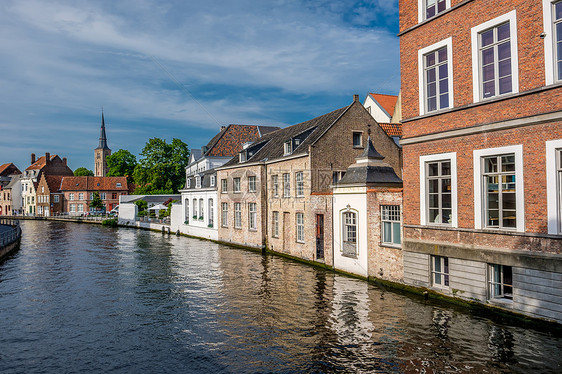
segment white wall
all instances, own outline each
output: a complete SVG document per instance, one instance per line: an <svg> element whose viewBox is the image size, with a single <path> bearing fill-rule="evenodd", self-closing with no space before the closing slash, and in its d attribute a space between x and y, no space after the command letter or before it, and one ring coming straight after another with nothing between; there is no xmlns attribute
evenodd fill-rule
<svg viewBox="0 0 562 374"><path fill-rule="evenodd" d="M364 108L370 108L370 112L372 116L377 122L382 123L390 123L393 113L386 113L376 101L372 99L371 95L368 95L364 103Z"/></svg>
<svg viewBox="0 0 562 374"><path fill-rule="evenodd" d="M119 206L119 221L130 221L134 222L135 221L138 209L137 205L133 203L121 203Z"/></svg>

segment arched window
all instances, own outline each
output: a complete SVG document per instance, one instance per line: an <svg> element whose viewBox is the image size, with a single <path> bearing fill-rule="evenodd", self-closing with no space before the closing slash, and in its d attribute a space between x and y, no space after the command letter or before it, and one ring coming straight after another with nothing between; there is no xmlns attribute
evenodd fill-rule
<svg viewBox="0 0 562 374"><path fill-rule="evenodd" d="M210 227L212 228L214 224L214 220L213 213L214 215L213 203L213 199L209 199L208 202L208 227Z"/></svg>
<svg viewBox="0 0 562 374"><path fill-rule="evenodd" d="M204 219L204 201L203 199L199 199L199 220L203 221L202 220Z"/></svg>
<svg viewBox="0 0 562 374"><path fill-rule="evenodd" d="M197 210L197 199L193 199L193 207L192 205L193 213L193 217L196 221L198 219Z"/></svg>
<svg viewBox="0 0 562 374"><path fill-rule="evenodd" d="M342 251L344 256L353 257L357 257L357 214L354 212L347 211L342 213L342 230L343 228L342 237Z"/></svg>
<svg viewBox="0 0 562 374"><path fill-rule="evenodd" d="M189 199L186 198L185 201L185 220L184 218L185 223L188 223L189 221L190 210L189 205Z"/></svg>

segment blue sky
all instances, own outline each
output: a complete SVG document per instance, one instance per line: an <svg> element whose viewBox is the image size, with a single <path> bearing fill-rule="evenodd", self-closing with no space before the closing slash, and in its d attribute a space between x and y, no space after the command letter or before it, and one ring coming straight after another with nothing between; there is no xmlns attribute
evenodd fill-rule
<svg viewBox="0 0 562 374"><path fill-rule="evenodd" d="M67 157L71 168L86 167L93 170L93 149L97 146L102 106L105 114L109 147L113 150L126 149L137 155L150 137L181 138L191 148L200 148L223 126L231 123L285 126L304 121L350 103L354 94L359 94L362 101L368 92L397 94L399 90L398 0L260 0L202 1L122 0L118 1L4 0L0 2L0 50L0 163L13 162L22 170L29 166L30 153L41 155L47 152Z"/></svg>

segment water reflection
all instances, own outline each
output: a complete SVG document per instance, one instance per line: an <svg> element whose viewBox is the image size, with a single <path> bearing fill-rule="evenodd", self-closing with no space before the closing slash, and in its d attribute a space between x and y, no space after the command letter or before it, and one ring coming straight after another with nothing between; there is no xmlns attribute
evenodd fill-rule
<svg viewBox="0 0 562 374"><path fill-rule="evenodd" d="M318 373L381 372L411 373L430 372L562 372L559 353L562 348L561 338L534 331L501 325L454 308L448 308L380 289L368 283L282 259L211 243L150 232L51 222L23 222L24 238L20 252L0 266L0 347L0 371L5 372L214 372L307 372Z"/></svg>

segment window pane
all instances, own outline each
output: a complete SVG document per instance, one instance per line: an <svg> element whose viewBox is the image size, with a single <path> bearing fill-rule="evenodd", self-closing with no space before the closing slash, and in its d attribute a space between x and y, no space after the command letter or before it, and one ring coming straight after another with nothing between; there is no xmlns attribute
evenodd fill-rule
<svg viewBox="0 0 562 374"><path fill-rule="evenodd" d="M482 46L486 46L492 44L494 40L494 34L493 36L494 29L492 29L487 31L486 31L481 34L481 44Z"/></svg>
<svg viewBox="0 0 562 374"><path fill-rule="evenodd" d="M485 158L485 172L488 173L493 172L497 172L498 168L497 161L498 160L497 157L493 156L495 157L489 157Z"/></svg>
<svg viewBox="0 0 562 374"><path fill-rule="evenodd" d="M439 184L438 180L434 179L429 181L429 193L435 193L439 191Z"/></svg>
<svg viewBox="0 0 562 374"><path fill-rule="evenodd" d="M436 97L433 97L428 99L428 111L433 111L437 109L436 103L437 101Z"/></svg>
<svg viewBox="0 0 562 374"><path fill-rule="evenodd" d="M435 82L436 78L436 72L435 68L432 68L427 71L427 82L430 83Z"/></svg>
<svg viewBox="0 0 562 374"><path fill-rule="evenodd" d="M494 65L492 64L488 65L483 66L482 71L482 75L484 83L485 82L493 81L494 77Z"/></svg>
<svg viewBox="0 0 562 374"><path fill-rule="evenodd" d="M496 193L491 193L489 194L488 195L488 207L489 209L493 209L495 210L499 208L499 201L498 196L500 196Z"/></svg>
<svg viewBox="0 0 562 374"><path fill-rule="evenodd" d="M391 231L391 223L389 222L384 222L383 233L384 237L383 241L386 242L391 242L392 238Z"/></svg>
<svg viewBox="0 0 562 374"><path fill-rule="evenodd" d="M432 163L428 164L428 172L429 176L437 176L438 174L439 167L439 163Z"/></svg>
<svg viewBox="0 0 562 374"><path fill-rule="evenodd" d="M445 79L440 80L439 85L439 92L442 93L447 93L448 91L448 79L445 78Z"/></svg>
<svg viewBox="0 0 562 374"><path fill-rule="evenodd" d="M451 194L449 193L443 193L442 196L442 208L451 208Z"/></svg>
<svg viewBox="0 0 562 374"><path fill-rule="evenodd" d="M515 155L511 154L512 155L507 155L501 156L502 170L502 172L513 171L515 171Z"/></svg>
<svg viewBox="0 0 562 374"><path fill-rule="evenodd" d="M430 67L436 64L435 52L432 52L427 55L426 56L426 66L429 67Z"/></svg>
<svg viewBox="0 0 562 374"><path fill-rule="evenodd" d="M437 51L438 55L439 62L443 62L447 60L447 48L443 48Z"/></svg>
<svg viewBox="0 0 562 374"><path fill-rule="evenodd" d="M562 80L562 61L558 62L558 79L561 80Z"/></svg>
<svg viewBox="0 0 562 374"><path fill-rule="evenodd" d="M501 60L505 59L510 58L510 43L509 41L498 45L498 59Z"/></svg>
<svg viewBox="0 0 562 374"><path fill-rule="evenodd" d="M447 78L448 76L448 66L447 64L443 64L441 65L440 65L438 69L439 69L439 79Z"/></svg>
<svg viewBox="0 0 562 374"><path fill-rule="evenodd" d="M487 189L488 193L494 192L498 192L498 187L499 189L498 182L498 177L496 176L488 176L487 179Z"/></svg>
<svg viewBox="0 0 562 374"><path fill-rule="evenodd" d="M435 6L435 5L432 6L427 8L426 14L426 18L430 18L434 16L436 11Z"/></svg>
<svg viewBox="0 0 562 374"><path fill-rule="evenodd" d="M440 95L440 108L448 108L449 106L449 96L447 93L445 94Z"/></svg>
<svg viewBox="0 0 562 374"><path fill-rule="evenodd" d="M444 0L440 0L438 3L438 13L444 11L446 8L446 1Z"/></svg>
<svg viewBox="0 0 562 374"><path fill-rule="evenodd" d="M511 76L507 76L509 77L501 78L500 77L499 84L499 93L502 94L508 93L512 91Z"/></svg>
<svg viewBox="0 0 562 374"><path fill-rule="evenodd" d="M555 5L555 20L562 19L562 2L560 2Z"/></svg>
<svg viewBox="0 0 562 374"><path fill-rule="evenodd" d="M516 226L516 212L514 211L503 211L503 223L502 221L503 227L515 228Z"/></svg>
<svg viewBox="0 0 562 374"><path fill-rule="evenodd" d="M488 213L488 226L499 226L499 211L497 210L490 210L489 208Z"/></svg>
<svg viewBox="0 0 562 374"><path fill-rule="evenodd" d="M483 87L484 91L483 97L486 98L490 97L495 96L495 88L493 80L492 82L490 82L484 83Z"/></svg>
<svg viewBox="0 0 562 374"><path fill-rule="evenodd" d="M493 63L494 61L494 52L493 48L489 48L487 49L482 51L482 63L483 65L487 65Z"/></svg>
<svg viewBox="0 0 562 374"><path fill-rule="evenodd" d="M440 221L439 210L437 209L430 209L429 212L429 221L432 223L441 223Z"/></svg>
<svg viewBox="0 0 562 374"><path fill-rule="evenodd" d="M450 223L451 221L451 217L452 211L449 209L443 209L442 212L443 216L442 218L442 222L440 223Z"/></svg>
<svg viewBox="0 0 562 374"><path fill-rule="evenodd" d="M499 76L499 77L503 77L510 76L511 74L511 59L509 59L499 62L498 70Z"/></svg>
<svg viewBox="0 0 562 374"><path fill-rule="evenodd" d="M448 161L446 162L442 162L441 165L441 175L443 176L447 176L451 174L450 167L450 162Z"/></svg>
<svg viewBox="0 0 562 374"><path fill-rule="evenodd" d="M447 178L443 179L442 178L441 191L441 192L446 193L450 193L451 191L451 179Z"/></svg>
<svg viewBox="0 0 562 374"><path fill-rule="evenodd" d="M395 222L394 224L393 222L393 238L392 242L395 244L401 244L400 231L400 224L399 222Z"/></svg>
<svg viewBox="0 0 562 374"><path fill-rule="evenodd" d="M500 41L509 38L510 34L510 26L509 22L507 23L506 23L497 27L498 32L498 36L497 40Z"/></svg>
<svg viewBox="0 0 562 374"><path fill-rule="evenodd" d="M437 194L430 194L429 197L429 207L432 208L438 208L439 206L439 195Z"/></svg>

